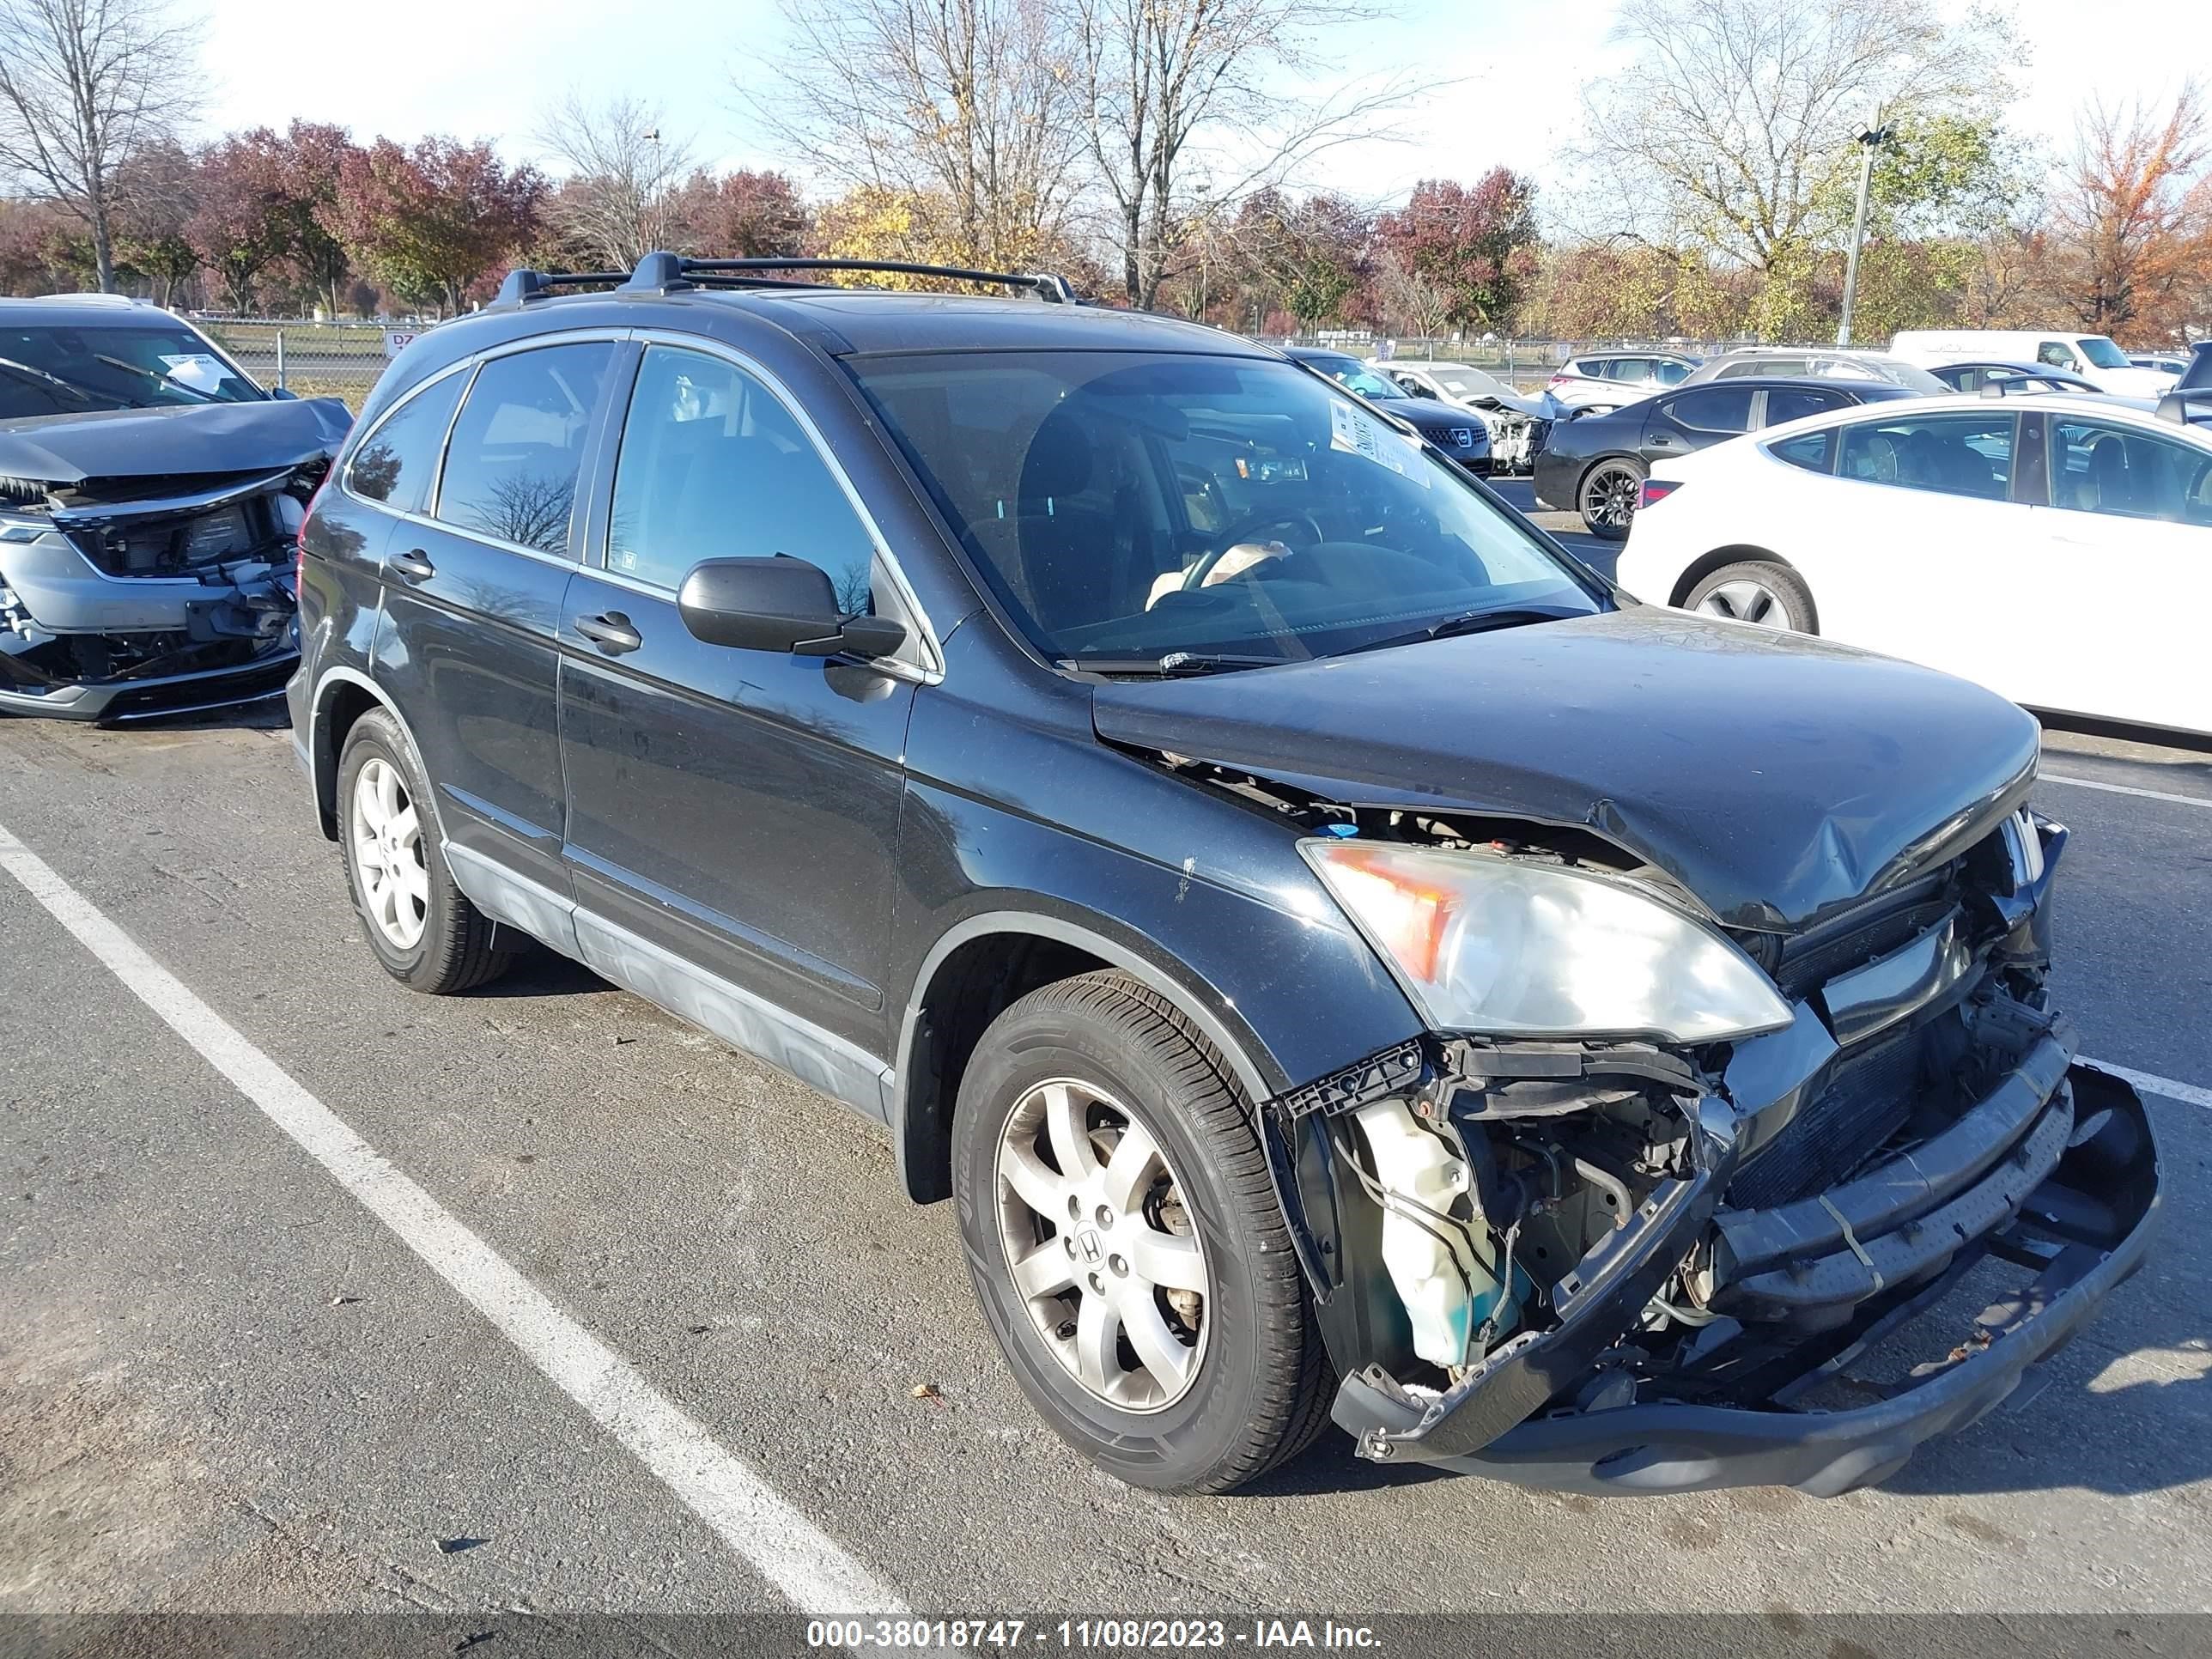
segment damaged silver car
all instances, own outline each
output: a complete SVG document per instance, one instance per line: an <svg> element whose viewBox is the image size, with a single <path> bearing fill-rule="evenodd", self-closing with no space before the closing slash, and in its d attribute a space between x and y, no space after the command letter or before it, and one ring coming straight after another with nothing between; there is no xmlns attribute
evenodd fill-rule
<svg viewBox="0 0 2212 1659"><path fill-rule="evenodd" d="M228 706L278 696L297 659L293 564L298 529L351 420L342 403L265 392L210 341L167 311L113 295L0 302L0 711L116 722Z"/></svg>

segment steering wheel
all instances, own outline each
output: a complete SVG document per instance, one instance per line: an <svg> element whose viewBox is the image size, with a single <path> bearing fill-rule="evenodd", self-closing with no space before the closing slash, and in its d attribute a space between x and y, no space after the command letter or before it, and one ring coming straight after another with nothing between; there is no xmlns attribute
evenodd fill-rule
<svg viewBox="0 0 2212 1659"><path fill-rule="evenodd" d="M1254 539L1261 531L1293 529L1304 532L1304 549L1309 549L1327 539L1326 533L1311 514L1301 511L1264 510L1248 514L1222 533L1218 545L1198 560L1185 574L1181 586L1183 591L1195 591L1205 586L1206 578L1231 549Z"/></svg>

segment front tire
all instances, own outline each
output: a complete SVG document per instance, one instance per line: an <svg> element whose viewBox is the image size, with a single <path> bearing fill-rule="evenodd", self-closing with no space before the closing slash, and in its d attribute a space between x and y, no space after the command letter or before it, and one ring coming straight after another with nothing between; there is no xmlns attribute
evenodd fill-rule
<svg viewBox="0 0 2212 1659"><path fill-rule="evenodd" d="M1586 472L1577 490L1577 507L1588 532L1601 540L1618 542L1627 538L1648 470L1639 462L1621 457L1601 461Z"/></svg>
<svg viewBox="0 0 2212 1659"><path fill-rule="evenodd" d="M1247 1102L1219 1056L1168 1001L1125 975L1100 971L1047 986L1012 1005L986 1031L961 1083L953 1128L953 1181L965 1251L981 1312L1032 1406L1060 1437L1122 1481L1168 1492L1223 1492L1249 1481L1304 1449L1325 1423L1330 1378L1301 1275Z"/></svg>
<svg viewBox="0 0 2212 1659"><path fill-rule="evenodd" d="M444 857L429 791L395 721L380 709L362 714L347 735L340 759L337 797L341 842L351 898L373 952L391 976L426 994L447 994L485 984L507 969L513 957L496 925L476 908L453 881Z"/></svg>
<svg viewBox="0 0 2212 1659"><path fill-rule="evenodd" d="M1818 634L1817 617L1809 589L1796 570L1778 562L1754 559L1731 563L1711 572L1695 585L1685 599L1684 608L1726 619L1808 634Z"/></svg>

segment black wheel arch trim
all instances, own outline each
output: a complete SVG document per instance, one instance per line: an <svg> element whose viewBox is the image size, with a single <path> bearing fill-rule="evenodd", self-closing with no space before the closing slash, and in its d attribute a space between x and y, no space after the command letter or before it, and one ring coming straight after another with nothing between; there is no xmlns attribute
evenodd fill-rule
<svg viewBox="0 0 2212 1659"><path fill-rule="evenodd" d="M943 1196L924 1166L928 1124L911 1120L912 1084L924 1042L923 1006L940 970L956 951L979 939L999 935L1041 939L1080 950L1166 998L1216 1048L1255 1107L1292 1084L1253 1030L1206 989L1170 971L1102 916L1057 914L1040 908L1001 907L968 915L939 933L914 976L900 1026L886 1110L901 1185L920 1202Z"/></svg>
<svg viewBox="0 0 2212 1659"><path fill-rule="evenodd" d="M428 776L422 763L421 748L406 718L388 693L370 676L350 665L337 664L325 668L316 680L310 704L310 729L305 739L306 758L317 809L326 839L337 840L334 801L339 745L331 740L329 724L337 685L350 685L367 692L395 721L420 776Z"/></svg>

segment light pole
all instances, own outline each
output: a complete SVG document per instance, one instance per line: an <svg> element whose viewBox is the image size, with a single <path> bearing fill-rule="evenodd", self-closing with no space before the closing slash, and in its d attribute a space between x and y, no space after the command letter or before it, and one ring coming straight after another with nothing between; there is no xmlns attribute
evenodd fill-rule
<svg viewBox="0 0 2212 1659"><path fill-rule="evenodd" d="M1858 134L1856 140L1863 152L1852 234L1847 258L1847 266L1837 343L1839 347L1850 346L1858 266L1869 205L1872 171L1877 149L1893 136L1889 128L1877 125Z"/></svg>

